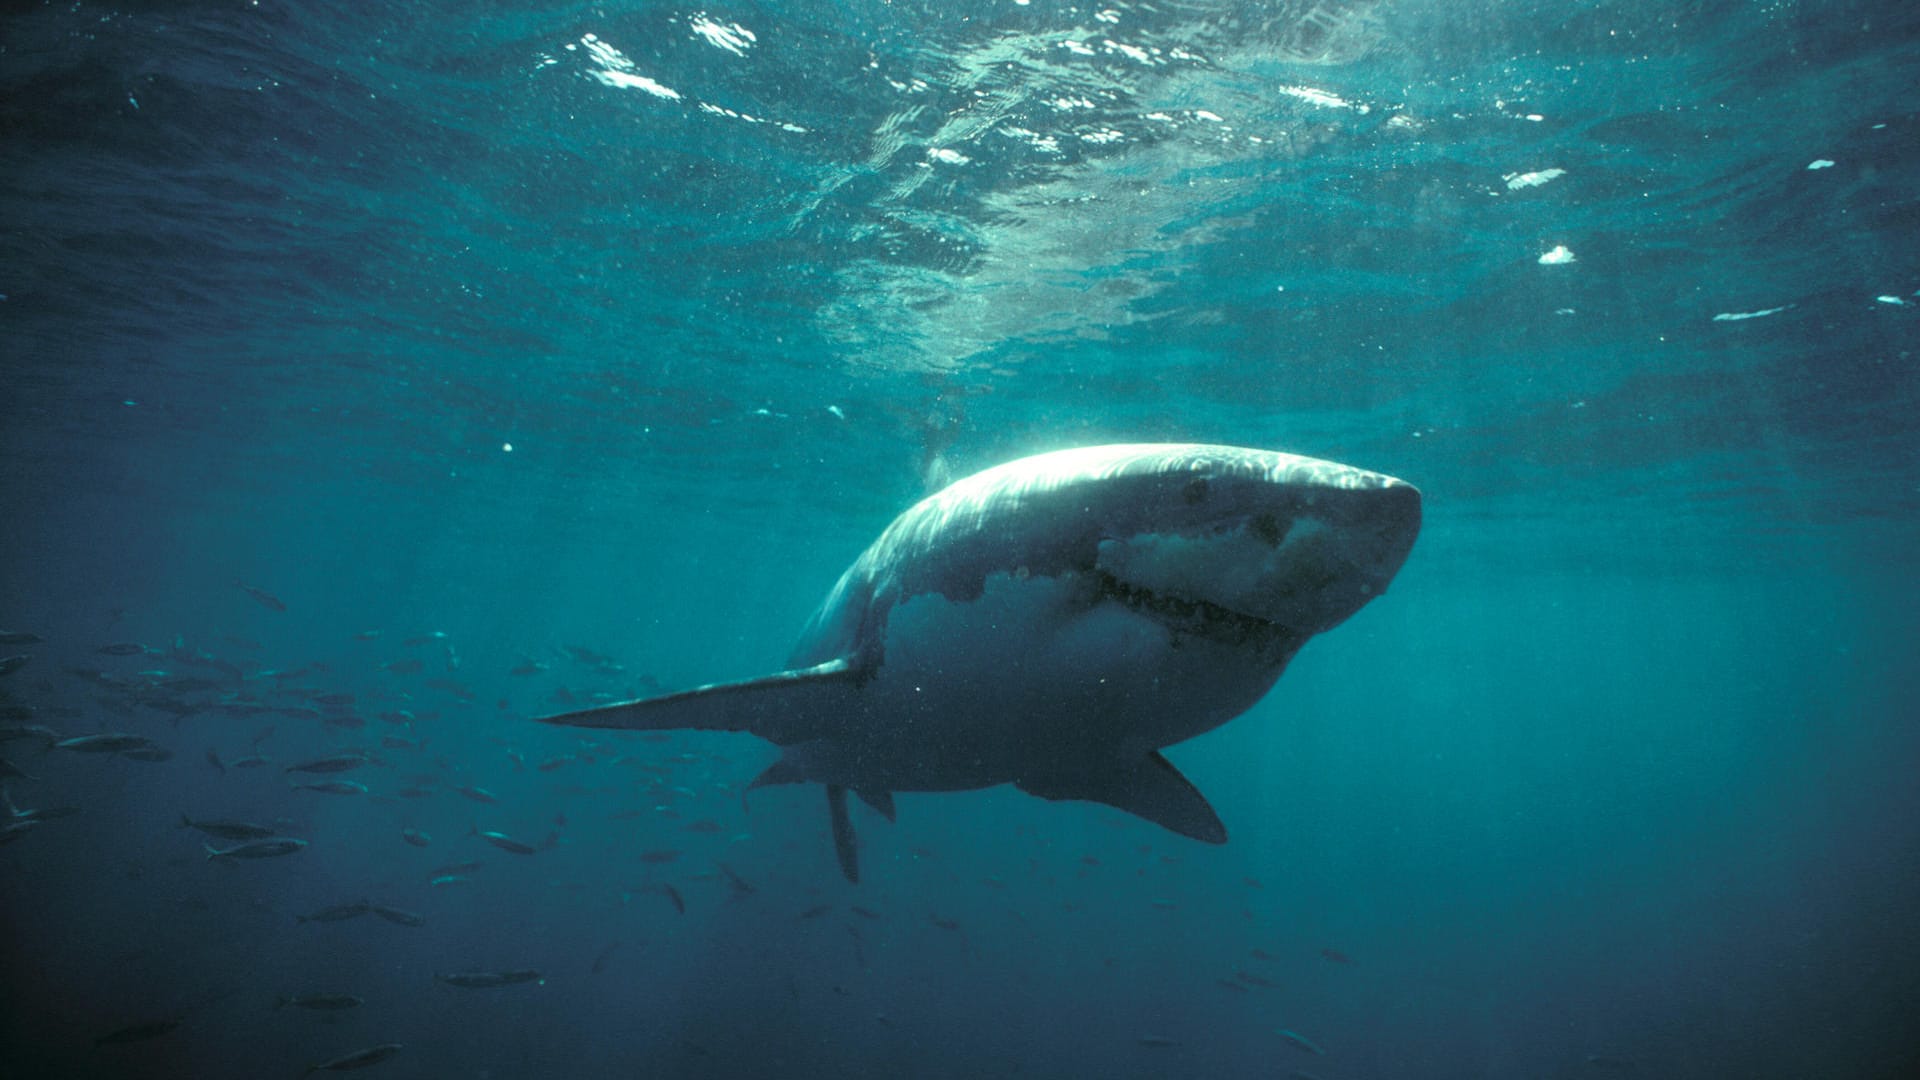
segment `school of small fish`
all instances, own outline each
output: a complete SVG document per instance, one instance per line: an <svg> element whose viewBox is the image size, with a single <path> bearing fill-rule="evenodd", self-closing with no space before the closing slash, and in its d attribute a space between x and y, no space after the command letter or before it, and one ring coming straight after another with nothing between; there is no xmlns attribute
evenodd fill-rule
<svg viewBox="0 0 1920 1080"><path fill-rule="evenodd" d="M420 871L417 900L369 895L326 898L285 918L302 933L348 933L330 927L368 917L407 929L425 926L440 894L485 888L484 859L457 857L461 845L485 844L527 861L565 845L566 814L534 826L510 795L518 772L547 777L559 795L619 790L638 802L607 816L653 836L625 853L636 873L618 897L628 905L653 897L653 919L685 917L697 898L767 903L762 889L718 855L750 835L715 810L742 802L743 792L727 780L722 755L675 749L672 736L656 733L580 736L570 751L534 759L506 744L493 762L459 761L427 750L482 693L463 680L461 655L449 634L437 631L392 640L371 629L354 635L373 676L338 680L326 664L273 669L254 661L258 643L233 637L238 652L219 656L175 638L163 645L123 640L83 648L91 663L49 672L36 693L19 693L36 652L19 652L0 661L0 756L1 845L59 844L59 819L83 812L77 805L21 809L14 798L45 771L21 753L184 767L174 753L185 742L202 743L200 783L245 784L254 817L216 817L217 807L182 807L176 829L194 840L202 862L240 865L287 858L324 859L369 839L313 835L300 824L316 796L369 800L387 808L395 820L385 842L415 849L450 848L457 859ZM601 689L556 685L547 701L566 709L659 691L659 685L598 650L568 645L546 658L527 656L507 673L517 681L573 675ZM431 980L454 991L527 992L550 979L600 975L614 966L621 941L613 941L580 965L490 968L451 962ZM867 967L867 925L892 934L911 931L872 906L835 904L815 896L787 901L795 924L837 923L854 958ZM327 1015L364 1008L370 998L348 986L301 987L293 972L272 1007ZM194 1021L193 1013L156 1000L153 1014L97 1036L100 1049L161 1039ZM1251 959L1216 981L1234 995L1269 993L1287 982L1278 954L1254 947ZM396 1057L404 1044L389 1041L306 1064L303 1074L366 1069ZM974 946L961 920L935 910L920 925L969 953ZM1328 1052L1296 1029L1275 1028L1275 1048L1322 1058ZM277 616L289 606L260 586L236 583L243 595ZM1172 1034L1150 1032L1136 1040L1142 1049L1178 1054L1184 1043ZM1110 871L1090 853L1075 860L1073 876L1085 881ZM465 822L442 843L424 825L451 815ZM36 633L0 632L7 647L45 646ZM1356 963L1344 952L1324 947L1321 961L1346 968ZM1175 900L1147 898L1147 910L1175 912ZM906 856L920 862L939 858L929 847L914 847ZM75 689L91 697L94 707L71 705ZM998 890L1008 884L996 875L979 883ZM608 782L593 788L585 778L610 774ZM1143 860L1157 850L1140 843Z"/></svg>

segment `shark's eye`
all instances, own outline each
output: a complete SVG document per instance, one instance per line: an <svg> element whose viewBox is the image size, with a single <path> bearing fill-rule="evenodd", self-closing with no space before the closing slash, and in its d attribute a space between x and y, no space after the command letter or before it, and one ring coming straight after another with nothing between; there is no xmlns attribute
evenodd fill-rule
<svg viewBox="0 0 1920 1080"><path fill-rule="evenodd" d="M1185 503L1190 506L1196 506L1202 504L1208 499L1210 491L1210 485L1208 480L1204 477L1194 479L1187 483L1183 490L1182 496Z"/></svg>

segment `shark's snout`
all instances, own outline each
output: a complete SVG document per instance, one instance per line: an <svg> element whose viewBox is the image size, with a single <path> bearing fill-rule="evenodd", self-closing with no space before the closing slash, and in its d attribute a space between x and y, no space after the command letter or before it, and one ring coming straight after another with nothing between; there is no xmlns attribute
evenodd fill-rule
<svg viewBox="0 0 1920 1080"><path fill-rule="evenodd" d="M1301 632L1318 633L1335 627L1383 592L1409 556L1421 524L1421 497L1416 487L1392 480L1380 487L1340 491L1315 499L1305 507L1277 548L1278 559L1271 561L1255 603L1263 616Z"/></svg>
<svg viewBox="0 0 1920 1080"><path fill-rule="evenodd" d="M1328 485L1307 490L1275 488L1275 499L1255 512L1209 531L1147 532L1101 544L1098 568L1131 588L1162 596L1202 602L1308 635L1335 627L1384 590L1408 556L1420 525L1420 494L1412 485L1378 476L1376 485L1356 487Z"/></svg>

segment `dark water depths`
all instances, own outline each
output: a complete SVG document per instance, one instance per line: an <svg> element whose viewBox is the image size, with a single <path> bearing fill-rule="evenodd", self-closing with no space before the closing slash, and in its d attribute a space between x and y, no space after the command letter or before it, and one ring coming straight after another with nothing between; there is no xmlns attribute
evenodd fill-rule
<svg viewBox="0 0 1920 1080"><path fill-rule="evenodd" d="M17 830L0 853L0 1076L275 1076L388 1042L405 1048L365 1076L727 1076L1904 1077L1920 1066L1920 798L1920 557L1920 17L1902 4L960 3L334 5L261 2L31 6L0 21L0 629L39 636L0 685L9 725L142 735L173 754L162 762L5 743L16 810L79 809ZM858 808L866 881L838 877L816 786L741 791L774 752L745 735L605 736L530 722L593 695L633 696L772 671L838 573L895 514L940 482L1039 449L1117 440L1221 441L1331 457L1418 483L1427 525L1392 592L1307 648L1259 708L1169 754L1214 804L1233 839L1209 848L1106 808L995 791L901 795L894 826ZM210 861L179 815L261 822L311 845L286 858ZM305 778L283 767L358 746L385 764ZM295 919L365 898L425 921ZM520 969L543 981L465 990L435 974ZM321 991L363 999L331 1013L275 1001ZM542 847L518 856L464 834L477 826ZM363 795L293 790L294 779L364 782Z"/></svg>

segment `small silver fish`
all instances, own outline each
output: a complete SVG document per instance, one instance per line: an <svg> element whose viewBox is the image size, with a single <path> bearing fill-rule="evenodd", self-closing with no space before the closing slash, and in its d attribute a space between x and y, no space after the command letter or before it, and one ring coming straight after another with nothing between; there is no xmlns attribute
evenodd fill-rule
<svg viewBox="0 0 1920 1080"><path fill-rule="evenodd" d="M146 737L128 733L109 732L63 739L53 744L53 748L88 753L123 753L153 746L152 741Z"/></svg>
<svg viewBox="0 0 1920 1080"><path fill-rule="evenodd" d="M496 831L479 831L475 829L468 835L477 835L495 846L511 853L522 855L531 855L536 853L536 848Z"/></svg>
<svg viewBox="0 0 1920 1080"><path fill-rule="evenodd" d="M756 892L755 887L722 862L714 863L725 876L734 892L744 895Z"/></svg>
<svg viewBox="0 0 1920 1080"><path fill-rule="evenodd" d="M369 763L372 759L365 753L354 752L305 761L284 767L283 772L334 773L348 771L359 768Z"/></svg>
<svg viewBox="0 0 1920 1080"><path fill-rule="evenodd" d="M159 654L159 650L151 650L142 644L131 642L119 642L98 647L95 652L99 654L113 656L124 656L141 655L150 653Z"/></svg>
<svg viewBox="0 0 1920 1080"><path fill-rule="evenodd" d="M1289 1029L1281 1029L1277 1034L1288 1043L1301 1050L1314 1055L1325 1055L1324 1049L1307 1037Z"/></svg>
<svg viewBox="0 0 1920 1080"><path fill-rule="evenodd" d="M38 739L49 748L63 738L52 729L39 724L14 724L0 728L0 743L26 739Z"/></svg>
<svg viewBox="0 0 1920 1080"><path fill-rule="evenodd" d="M455 986L466 988L492 988L529 982L543 983L544 979L538 970L513 970L500 972L475 972L440 974L435 975L436 980Z"/></svg>
<svg viewBox="0 0 1920 1080"><path fill-rule="evenodd" d="M389 1043L346 1054L328 1061L310 1065L302 1077L317 1071L343 1071L359 1069L383 1062L399 1053L403 1048L403 1044Z"/></svg>
<svg viewBox="0 0 1920 1080"><path fill-rule="evenodd" d="M339 1010L357 1007L363 1004L363 999L355 995L328 993L314 993L310 994L280 996L277 1000L275 1009L289 1005L316 1010Z"/></svg>
<svg viewBox="0 0 1920 1080"><path fill-rule="evenodd" d="M21 838L41 823L40 819L28 817L12 821L0 827L0 846L11 843Z"/></svg>
<svg viewBox="0 0 1920 1080"><path fill-rule="evenodd" d="M593 961L590 969L592 974L599 974L605 969L608 959L620 946L621 942L616 941L603 948Z"/></svg>
<svg viewBox="0 0 1920 1080"><path fill-rule="evenodd" d="M308 847L307 841L298 839L281 837L250 841L223 850L204 845L208 861L219 858L234 859L254 859L288 855Z"/></svg>
<svg viewBox="0 0 1920 1080"><path fill-rule="evenodd" d="M181 1017L174 1017L131 1025L96 1037L93 1045L118 1045L149 1040L165 1034L178 1027L183 1022Z"/></svg>
<svg viewBox="0 0 1920 1080"><path fill-rule="evenodd" d="M8 816L16 821L26 821L39 822L71 816L80 812L80 808L73 806L20 809L13 802L10 792L4 786L0 786L0 803L4 803Z"/></svg>
<svg viewBox="0 0 1920 1080"><path fill-rule="evenodd" d="M306 915L296 915L296 921L303 924L307 922L335 922L349 920L369 913L374 907L367 901L363 900L353 903L334 905Z"/></svg>
<svg viewBox="0 0 1920 1080"><path fill-rule="evenodd" d="M478 695L471 688L456 680L445 678L437 678L426 681L428 688L436 689L462 700L472 700Z"/></svg>
<svg viewBox="0 0 1920 1080"><path fill-rule="evenodd" d="M268 838L276 835L275 830L268 827L246 822L229 820L217 821L195 821L183 812L180 819L180 828L192 828L209 835L225 839L242 841Z"/></svg>
<svg viewBox="0 0 1920 1080"><path fill-rule="evenodd" d="M372 913L388 921L402 926L417 927L424 925L425 918L419 914L382 905L374 904L369 909Z"/></svg>
<svg viewBox="0 0 1920 1080"><path fill-rule="evenodd" d="M242 582L236 581L236 586L244 591L262 605L276 612L284 612L288 609L284 602L259 587Z"/></svg>
<svg viewBox="0 0 1920 1080"><path fill-rule="evenodd" d="M329 781L320 783L292 785L297 790L309 790L325 794L344 795L365 794L369 789L363 784L352 781Z"/></svg>

